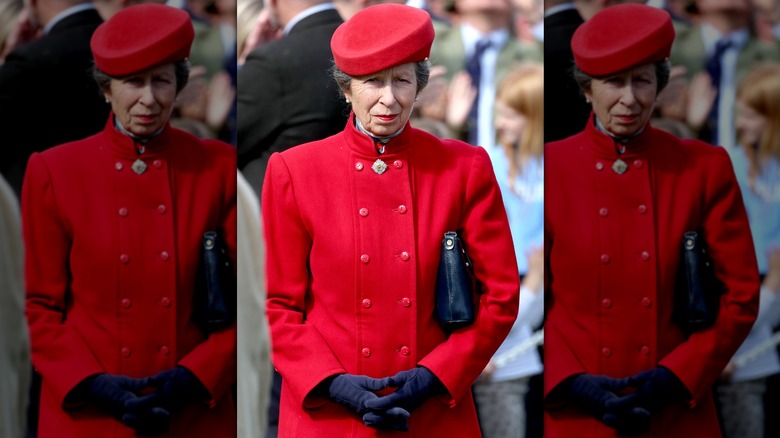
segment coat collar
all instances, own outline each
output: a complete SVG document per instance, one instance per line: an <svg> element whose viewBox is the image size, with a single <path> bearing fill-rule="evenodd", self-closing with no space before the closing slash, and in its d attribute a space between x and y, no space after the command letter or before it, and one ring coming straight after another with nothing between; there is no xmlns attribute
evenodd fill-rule
<svg viewBox="0 0 780 438"><path fill-rule="evenodd" d="M642 132L638 135L625 143L625 152L619 155L617 146L621 144L607 134L599 130L596 126L595 119L595 115L591 113L589 120L585 129L584 134L590 141L589 146L598 156L609 159L616 159L620 157L631 156L636 154L640 154L646 151L654 136L655 129L651 126L649 121Z"/></svg>
<svg viewBox="0 0 780 438"><path fill-rule="evenodd" d="M370 137L359 130L355 125L355 115L353 111L342 134L349 148L358 154L362 156L375 158L380 156L377 151L374 140ZM385 152L381 155L382 157L396 154L406 150L410 147L412 143L413 129L410 125L408 120L402 132L388 141L385 146Z"/></svg>
<svg viewBox="0 0 780 438"><path fill-rule="evenodd" d="M132 160L139 158L149 158L158 156L164 152L173 141L173 129L168 121L159 134L149 140L144 146L144 152L139 155L137 147L139 145L137 141L117 129L114 125L114 115L112 111L109 116L105 127L103 133L109 140L110 147L113 153L121 157Z"/></svg>

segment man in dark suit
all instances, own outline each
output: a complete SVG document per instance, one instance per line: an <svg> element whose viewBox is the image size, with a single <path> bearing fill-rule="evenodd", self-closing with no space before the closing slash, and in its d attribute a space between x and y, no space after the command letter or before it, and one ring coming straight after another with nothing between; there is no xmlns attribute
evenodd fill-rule
<svg viewBox="0 0 780 438"><path fill-rule="evenodd" d="M260 193L267 163L271 154L304 143L324 138L343 130L349 113L345 100L340 98L337 86L329 73L333 60L330 43L333 32L343 21L333 5L322 0L269 0L268 7L279 25L284 27L284 36L278 40L260 45L247 58L238 75L238 165L253 189Z"/></svg>
<svg viewBox="0 0 780 438"><path fill-rule="evenodd" d="M548 142L562 139L582 131L590 113L590 107L586 102L571 74L571 70L573 66L573 56L571 48L571 38L575 31L584 21L572 2L568 0L545 0L545 13L544 17L545 39L544 53L545 57L545 82L549 85L545 90L545 118L544 141Z"/></svg>
<svg viewBox="0 0 780 438"><path fill-rule="evenodd" d="M2 152L0 170L19 196L26 162L31 153L70 141L80 139L100 131L105 124L109 108L91 76L92 56L90 50L90 38L102 19L88 0L29 0L31 24L42 27L43 37L21 45L10 53L0 68L0 125Z"/></svg>

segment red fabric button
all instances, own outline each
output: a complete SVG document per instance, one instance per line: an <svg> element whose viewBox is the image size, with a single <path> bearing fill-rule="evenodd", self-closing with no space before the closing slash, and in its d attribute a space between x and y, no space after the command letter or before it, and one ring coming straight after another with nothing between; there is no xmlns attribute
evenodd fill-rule
<svg viewBox="0 0 780 438"><path fill-rule="evenodd" d="M364 166L363 163L357 162L355 165L356 170L359 171L363 170Z"/></svg>
<svg viewBox="0 0 780 438"><path fill-rule="evenodd" d="M602 208L599 210L599 214L602 216L606 217L608 214L608 209L606 208Z"/></svg>
<svg viewBox="0 0 780 438"><path fill-rule="evenodd" d="M158 159L157 159L153 161L153 165L158 169L160 169L162 166L162 161Z"/></svg>
<svg viewBox="0 0 780 438"><path fill-rule="evenodd" d="M131 307L131 303L130 299L126 298L125 298L121 300L121 306L126 309Z"/></svg>
<svg viewBox="0 0 780 438"><path fill-rule="evenodd" d="M608 309L612 307L612 304L610 299L606 298L602 300L601 304L603 308Z"/></svg>
<svg viewBox="0 0 780 438"><path fill-rule="evenodd" d="M647 297L643 297L641 301L642 305L647 308L651 307L652 303L652 301Z"/></svg>
<svg viewBox="0 0 780 438"><path fill-rule="evenodd" d="M117 171L121 171L123 168L123 164L120 162L116 162L115 164L115 168Z"/></svg>
<svg viewBox="0 0 780 438"><path fill-rule="evenodd" d="M636 168L641 169L643 167L643 163L642 161L637 159L637 160L633 161L635 162L633 163Z"/></svg>
<svg viewBox="0 0 780 438"><path fill-rule="evenodd" d="M364 348L361 350L361 354L365 357L370 357L371 355L371 350L368 348Z"/></svg>
<svg viewBox="0 0 780 438"><path fill-rule="evenodd" d="M638 207L639 214L645 214L647 211L647 207L643 204Z"/></svg>
<svg viewBox="0 0 780 438"><path fill-rule="evenodd" d="M367 254L362 254L360 258L361 261L365 264L369 263L370 259L369 255Z"/></svg>
<svg viewBox="0 0 780 438"><path fill-rule="evenodd" d="M164 252L161 252L160 256L163 261L167 261L169 259L169 255L166 251L162 251Z"/></svg>
<svg viewBox="0 0 780 438"><path fill-rule="evenodd" d="M400 254L400 258L404 261L408 261L410 258L410 256L408 252L405 251Z"/></svg>
<svg viewBox="0 0 780 438"><path fill-rule="evenodd" d="M119 211L118 210L120 216L125 217L128 215L128 211L127 209L123 207L124 208L120 208Z"/></svg>
<svg viewBox="0 0 780 438"><path fill-rule="evenodd" d="M165 346L162 346L159 351L160 351L161 354L165 356L169 356L170 355L170 351L169 347Z"/></svg>
<svg viewBox="0 0 780 438"><path fill-rule="evenodd" d="M365 308L369 308L372 306L372 302L371 300L366 298L362 300L362 306Z"/></svg>
<svg viewBox="0 0 780 438"><path fill-rule="evenodd" d="M160 214L164 214L167 210L167 208L166 206L161 204L161 205L158 206L158 211Z"/></svg>
<svg viewBox="0 0 780 438"><path fill-rule="evenodd" d="M602 254L600 257L600 259L603 264L607 264L610 262L610 258L609 255L605 254Z"/></svg>
<svg viewBox="0 0 780 438"><path fill-rule="evenodd" d="M402 305L402 306L406 307L410 307L411 305L411 299L407 298L402 298L400 301Z"/></svg>
<svg viewBox="0 0 780 438"><path fill-rule="evenodd" d="M398 212L401 214L405 214L407 211L407 207L404 205L400 205L398 208Z"/></svg>
<svg viewBox="0 0 780 438"><path fill-rule="evenodd" d="M647 346L642 346L640 350L641 354L645 356L649 356L651 352L650 353L650 348Z"/></svg>
<svg viewBox="0 0 780 438"><path fill-rule="evenodd" d="M128 255L126 254L121 254L120 257L120 261L125 264L128 264L130 259Z"/></svg>
<svg viewBox="0 0 780 438"><path fill-rule="evenodd" d="M641 257L643 261L648 261L650 259L650 255L647 251L643 251L641 254Z"/></svg>
<svg viewBox="0 0 780 438"><path fill-rule="evenodd" d="M603 357L609 358L611 355L611 351L610 349L605 347L606 348L602 348L601 352Z"/></svg>
<svg viewBox="0 0 780 438"><path fill-rule="evenodd" d="M365 217L368 215L368 209L366 208L361 208L359 211L360 216Z"/></svg>
<svg viewBox="0 0 780 438"><path fill-rule="evenodd" d="M400 169L404 166L403 165L402 161L398 160L396 160L393 162L393 166L397 169Z"/></svg>
<svg viewBox="0 0 780 438"><path fill-rule="evenodd" d="M161 305L164 307L169 308L171 305L171 300L167 297L163 297L161 300Z"/></svg>
<svg viewBox="0 0 780 438"><path fill-rule="evenodd" d="M131 351L129 348L125 347L121 349L121 355L126 358L131 356Z"/></svg>
<svg viewBox="0 0 780 438"><path fill-rule="evenodd" d="M598 171L602 171L604 167L604 164L600 162L597 162L595 166Z"/></svg>
<svg viewBox="0 0 780 438"><path fill-rule="evenodd" d="M410 350L408 347L404 346L403 345L400 349L400 353L405 356L409 356L410 354Z"/></svg>

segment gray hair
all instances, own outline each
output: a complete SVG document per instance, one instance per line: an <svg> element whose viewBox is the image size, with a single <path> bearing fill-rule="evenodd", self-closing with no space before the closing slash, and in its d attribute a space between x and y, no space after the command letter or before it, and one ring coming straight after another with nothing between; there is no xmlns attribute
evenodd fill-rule
<svg viewBox="0 0 780 438"><path fill-rule="evenodd" d="M188 60L174 61L174 67L176 83L176 95L187 85L189 79L190 67ZM108 75L93 64L92 71L92 76L101 91L101 93L109 89L111 80L116 78L115 77Z"/></svg>
<svg viewBox="0 0 780 438"><path fill-rule="evenodd" d="M668 60L661 60L654 63L657 82L656 97L667 86L670 78L670 64ZM582 71L578 66L574 65L571 70L571 74L582 92L589 90L592 82L593 77Z"/></svg>
<svg viewBox="0 0 780 438"><path fill-rule="evenodd" d="M430 77L430 62L426 60L415 62L415 73L417 81L417 88L416 92L417 96L427 85ZM331 69L331 75L336 82L338 86L341 97L345 97L344 90L349 89L351 81L353 77L343 71L334 64Z"/></svg>

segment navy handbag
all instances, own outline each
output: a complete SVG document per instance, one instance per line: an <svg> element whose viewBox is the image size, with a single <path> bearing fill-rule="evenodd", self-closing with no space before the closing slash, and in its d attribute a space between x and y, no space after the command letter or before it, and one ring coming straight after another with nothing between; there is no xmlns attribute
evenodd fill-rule
<svg viewBox="0 0 780 438"><path fill-rule="evenodd" d="M479 290L479 284L474 275L473 265L457 233L450 231L445 233L442 241L440 262L437 275L435 313L440 324L446 332L450 332L473 323L476 316L476 300Z"/></svg>

